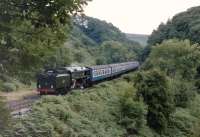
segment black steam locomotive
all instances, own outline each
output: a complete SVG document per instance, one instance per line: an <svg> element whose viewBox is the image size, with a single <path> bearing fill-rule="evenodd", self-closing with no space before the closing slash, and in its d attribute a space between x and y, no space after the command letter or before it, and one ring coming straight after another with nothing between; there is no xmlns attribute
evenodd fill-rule
<svg viewBox="0 0 200 137"><path fill-rule="evenodd" d="M103 65L87 67L63 67L55 69L48 69L46 70L42 73L38 75L37 80L37 89L40 94L65 94L71 90L69 89L77 88L75 87L84 88L90 86L94 83L110 78L112 78L130 71L136 70L139 66L139 62L135 61L133 62L128 62L115 64Z"/></svg>

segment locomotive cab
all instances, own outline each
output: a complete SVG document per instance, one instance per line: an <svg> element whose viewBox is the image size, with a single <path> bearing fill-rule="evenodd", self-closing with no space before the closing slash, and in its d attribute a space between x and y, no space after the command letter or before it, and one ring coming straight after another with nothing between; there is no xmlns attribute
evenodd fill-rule
<svg viewBox="0 0 200 137"><path fill-rule="evenodd" d="M87 87L88 80L90 77L90 70L87 68L85 67L73 66L71 67L65 67L65 68L71 75L72 84L71 88L73 89L75 88L79 88L84 89L82 88Z"/></svg>

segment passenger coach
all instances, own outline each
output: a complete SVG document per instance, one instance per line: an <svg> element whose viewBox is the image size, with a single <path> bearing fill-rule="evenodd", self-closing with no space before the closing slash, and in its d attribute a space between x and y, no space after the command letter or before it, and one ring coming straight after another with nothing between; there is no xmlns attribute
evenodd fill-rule
<svg viewBox="0 0 200 137"><path fill-rule="evenodd" d="M91 81L93 82L103 80L107 78L109 78L117 76L130 71L137 69L139 66L139 62L135 62L137 61L133 62L129 62L114 64L106 65L102 65L89 67L89 68L91 72Z"/></svg>

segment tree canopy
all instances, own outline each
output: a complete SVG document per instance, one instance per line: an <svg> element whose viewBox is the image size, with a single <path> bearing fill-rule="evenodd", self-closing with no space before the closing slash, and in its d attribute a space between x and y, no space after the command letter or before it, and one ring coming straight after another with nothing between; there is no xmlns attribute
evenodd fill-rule
<svg viewBox="0 0 200 137"><path fill-rule="evenodd" d="M144 69L157 68L158 68L163 71L169 76L173 77L177 76L188 80L193 79L197 74L197 70L200 65L200 49L198 45L193 45L187 40L183 41L175 40L167 40L169 41L165 41L161 44L154 47L152 47L152 51L144 66Z"/></svg>
<svg viewBox="0 0 200 137"><path fill-rule="evenodd" d="M138 58L138 55L136 51L137 51L134 46L129 45L125 45L125 44L114 41L106 41L100 46L99 53L99 57L97 59L97 64L107 64L123 62L130 61Z"/></svg>
<svg viewBox="0 0 200 137"><path fill-rule="evenodd" d="M150 37L148 41L149 45L154 45L162 43L163 39L164 40L175 38L182 39L180 40L188 39L193 43L200 43L200 8L199 6L197 7L191 8L184 12L180 13L175 16L165 24L163 23L161 23L157 30L154 30Z"/></svg>
<svg viewBox="0 0 200 137"><path fill-rule="evenodd" d="M137 94L139 98L142 97L144 101L148 106L148 108L147 121L149 126L154 129L158 132L160 133L164 133L167 129L169 119L170 115L174 111L175 107L174 106L172 93L168 90L169 84L167 79L165 75L158 70L149 70L151 71L142 72L138 73L135 78L135 86L137 90Z"/></svg>
<svg viewBox="0 0 200 137"><path fill-rule="evenodd" d="M81 13L84 5L86 5L89 0L39 0L1 0L0 3L0 61L0 72L5 74L6 73L13 75L20 75L31 73L35 71L45 65L51 64L51 59L55 53L55 51L59 46L63 45L66 40L67 35L71 26L71 16Z"/></svg>

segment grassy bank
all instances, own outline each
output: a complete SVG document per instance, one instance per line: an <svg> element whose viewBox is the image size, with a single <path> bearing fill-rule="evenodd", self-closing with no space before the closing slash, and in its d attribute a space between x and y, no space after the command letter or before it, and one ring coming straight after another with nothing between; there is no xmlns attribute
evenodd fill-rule
<svg viewBox="0 0 200 137"><path fill-rule="evenodd" d="M123 118L122 108L121 103L122 98L127 91L133 91L133 85L122 78L123 79L119 79L102 83L91 88L83 91L75 90L72 94L65 96L44 96L41 101L37 102L33 108L33 112L30 116L19 121L17 123L14 127L14 131L12 132L12 136L16 136L20 134L20 136L30 136L37 137L39 136L66 137L117 137L126 135L127 133L126 129L120 122Z"/></svg>

